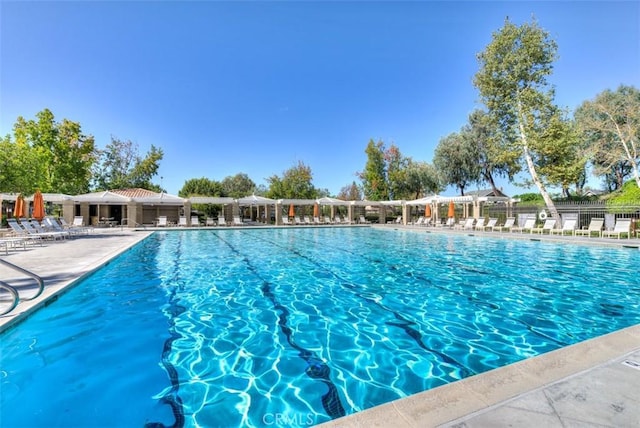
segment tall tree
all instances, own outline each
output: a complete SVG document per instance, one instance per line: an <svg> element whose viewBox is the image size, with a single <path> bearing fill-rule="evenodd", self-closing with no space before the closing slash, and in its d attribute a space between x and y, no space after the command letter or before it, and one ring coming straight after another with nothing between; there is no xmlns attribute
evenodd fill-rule
<svg viewBox="0 0 640 428"><path fill-rule="evenodd" d="M32 190L39 189L44 192L51 192L72 194L85 193L89 190L92 168L97 159L97 153L94 142L94 138L83 134L79 123L64 119L60 122L56 122L53 113L47 108L36 114L36 120L26 120L22 117L18 117L14 127L14 132L17 152L27 157L33 165L22 165L22 174L29 173Z"/></svg>
<svg viewBox="0 0 640 428"><path fill-rule="evenodd" d="M158 191L160 190L159 186L151 182L152 178L156 175L159 168L159 163L163 157L163 151L152 145L149 151L144 158L139 155L138 146L129 140L121 140L112 136L111 141L101 153L100 162L97 166L94 176L95 188L99 190L134 188L141 188Z"/></svg>
<svg viewBox="0 0 640 428"><path fill-rule="evenodd" d="M362 182L365 198L369 200L376 201L389 200L389 192L387 180L387 173L385 161L385 147L382 141L375 142L370 140L365 150L367 157L364 171L358 174Z"/></svg>
<svg viewBox="0 0 640 428"><path fill-rule="evenodd" d="M246 173L239 173L232 176L225 177L222 181L221 184L224 196L235 198L241 198L253 194L256 188L255 184Z"/></svg>
<svg viewBox="0 0 640 428"><path fill-rule="evenodd" d="M553 104L554 92L547 82L547 77L552 73L553 63L557 57L557 46L548 33L539 27L536 22L516 26L507 19L503 27L493 35L492 40L485 50L478 55L480 69L474 77L474 84L479 89L481 97L494 123L498 124L503 136L500 140L511 150L515 148L519 149L522 158L528 169L532 182L536 185L552 216L559 219L558 212L545 185L539 176L534 159L541 135L558 109Z"/></svg>
<svg viewBox="0 0 640 428"><path fill-rule="evenodd" d="M402 155L398 147L393 143L389 148L384 151L384 158L386 166L389 196L390 199L395 200L406 198L408 193L409 193L407 177L407 169L410 159Z"/></svg>
<svg viewBox="0 0 640 428"><path fill-rule="evenodd" d="M275 199L280 199L284 198L291 199L315 199L318 195L318 190L313 186L312 179L313 177L311 168L300 161L297 166L292 167L284 172L282 177L275 175L266 179L269 184L269 189L267 193L267 197Z"/></svg>
<svg viewBox="0 0 640 428"><path fill-rule="evenodd" d="M456 186L459 190L461 195L464 195L464 190L470 183L477 182L480 177L480 166L478 163L478 147L470 138L466 138L460 133L453 133L441 139L435 150L433 161L443 184Z"/></svg>
<svg viewBox="0 0 640 428"><path fill-rule="evenodd" d="M640 186L640 92L636 87L621 85L616 91L606 90L596 96L594 100L585 102L576 110L575 117L584 136L590 143L595 171L601 175L609 174L615 171L619 176L619 187L624 179L621 175L625 168L630 170L639 188Z"/></svg>

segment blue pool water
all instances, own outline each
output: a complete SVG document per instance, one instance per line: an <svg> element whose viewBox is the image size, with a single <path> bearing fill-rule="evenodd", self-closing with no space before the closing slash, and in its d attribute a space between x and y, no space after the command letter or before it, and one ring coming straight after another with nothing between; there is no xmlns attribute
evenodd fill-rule
<svg viewBox="0 0 640 428"><path fill-rule="evenodd" d="M304 229L278 229L158 232L109 264L2 336L0 426L94 427L187 426L191 427L302 426L316 424L600 335L640 323L640 251L513 240L360 228L312 228Z"/></svg>

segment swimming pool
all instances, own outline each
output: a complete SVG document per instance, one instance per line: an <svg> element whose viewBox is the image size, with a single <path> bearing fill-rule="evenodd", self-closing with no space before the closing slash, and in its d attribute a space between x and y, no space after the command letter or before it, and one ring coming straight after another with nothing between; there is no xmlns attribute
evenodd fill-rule
<svg viewBox="0 0 640 428"><path fill-rule="evenodd" d="M315 424L640 322L640 281L637 276L640 251L361 228L313 228L168 232L155 234L2 336L2 426L138 426L148 424L199 426L262 426Z"/></svg>

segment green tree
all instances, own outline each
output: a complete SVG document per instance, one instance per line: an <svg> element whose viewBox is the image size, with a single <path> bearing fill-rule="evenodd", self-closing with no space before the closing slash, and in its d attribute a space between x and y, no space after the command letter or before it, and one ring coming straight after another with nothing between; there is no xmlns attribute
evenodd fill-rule
<svg viewBox="0 0 640 428"><path fill-rule="evenodd" d="M10 193L18 193L31 194L41 187L37 179L40 169L39 161L36 151L31 148L26 142L17 142L12 140L10 135L0 139L0 191Z"/></svg>
<svg viewBox="0 0 640 428"><path fill-rule="evenodd" d="M505 150L518 150L521 154L521 158L527 167L532 181L539 190L547 207L554 218L559 218L553 201L537 170L534 158L540 143L540 136L549 124L557 110L553 103L554 92L547 82L547 77L552 73L553 63L557 57L557 46L548 33L539 27L536 22L516 26L507 19L503 28L493 34L492 40L485 50L478 55L480 69L474 77L474 84L479 89L481 98L487 107L493 123L497 124L502 135L497 141L503 142Z"/></svg>
<svg viewBox="0 0 640 428"><path fill-rule="evenodd" d="M564 197L570 197L569 187L576 184L576 192L581 194L581 182L583 186L586 174L585 170L588 158L574 122L563 118L559 115L554 115L547 127L540 135L539 147L535 155L535 162L538 166L538 171L541 177L547 184L561 187Z"/></svg>
<svg viewBox="0 0 640 428"><path fill-rule="evenodd" d="M225 177L222 181L221 184L223 192L223 196L226 196L234 198L239 198L251 195L256 191L256 184L244 173L239 173L232 176Z"/></svg>
<svg viewBox="0 0 640 428"><path fill-rule="evenodd" d="M436 194L442 190L438 173L434 166L425 162L416 162L410 159L406 169L406 188L408 192L406 199L416 199L429 194Z"/></svg>
<svg viewBox="0 0 640 428"><path fill-rule="evenodd" d="M636 87L621 85L616 91L606 90L596 96L594 100L586 101L576 110L575 117L585 139L589 142L593 163L596 173L603 175L613 172L617 175L619 188L622 184L625 169L630 171L638 186L640 187L640 92Z"/></svg>
<svg viewBox="0 0 640 428"><path fill-rule="evenodd" d="M94 186L96 190L102 190L132 188L141 188L158 191L162 189L150 181L156 175L159 168L159 163L163 157L163 151L152 145L149 151L144 158L139 155L138 146L129 140L121 140L112 136L111 141L100 153L100 161L95 169L94 178Z"/></svg>
<svg viewBox="0 0 640 428"><path fill-rule="evenodd" d="M370 140L365 150L367 156L367 160L364 171L358 174L362 182L365 199L376 201L389 200L389 192L387 178L387 173L385 159L385 147L382 141L375 142Z"/></svg>
<svg viewBox="0 0 640 428"><path fill-rule="evenodd" d="M94 142L94 138L83 134L79 123L64 119L60 122L56 122L53 113L47 108L36 114L36 120L25 120L22 116L18 117L13 129L15 137L15 147L11 151L18 156L14 162L14 167L19 168L20 174L27 174L30 185L20 184L26 193L31 193L37 189L46 192L74 194L85 193L89 190L91 175L91 170L97 159L97 153ZM6 144L12 143L7 139Z"/></svg>
<svg viewBox="0 0 640 428"><path fill-rule="evenodd" d="M386 167L388 184L389 198L393 200L405 199L409 193L408 184L407 169L410 159L402 155L398 147L393 144L384 151L384 158Z"/></svg>
<svg viewBox="0 0 640 428"><path fill-rule="evenodd" d="M184 184L177 194L181 197L186 198L192 196L223 196L223 188L220 182L203 177L201 178L197 178L186 180Z"/></svg>
<svg viewBox="0 0 640 428"><path fill-rule="evenodd" d="M274 175L266 179L270 187L267 193L267 197L274 199L314 199L318 197L318 190L313 186L312 181L313 175L310 167L300 161L297 166L292 167L284 172L282 177Z"/></svg>
<svg viewBox="0 0 640 428"><path fill-rule="evenodd" d="M435 150L433 161L441 181L445 185L455 185L459 190L461 195L464 195L464 190L470 183L479 181L480 175L480 166L478 163L478 147L471 138L466 138L462 133L453 133L441 139Z"/></svg>

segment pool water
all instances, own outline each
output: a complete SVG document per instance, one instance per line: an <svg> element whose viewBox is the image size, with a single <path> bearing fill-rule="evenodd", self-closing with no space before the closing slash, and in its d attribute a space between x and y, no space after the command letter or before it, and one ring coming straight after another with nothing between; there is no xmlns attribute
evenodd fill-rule
<svg viewBox="0 0 640 428"><path fill-rule="evenodd" d="M0 409L2 427L183 426L195 427L306 426L320 423L629 326L640 323L640 251L528 241L367 228L306 228L298 229L217 230L157 232L86 279L52 303L2 335Z"/></svg>

